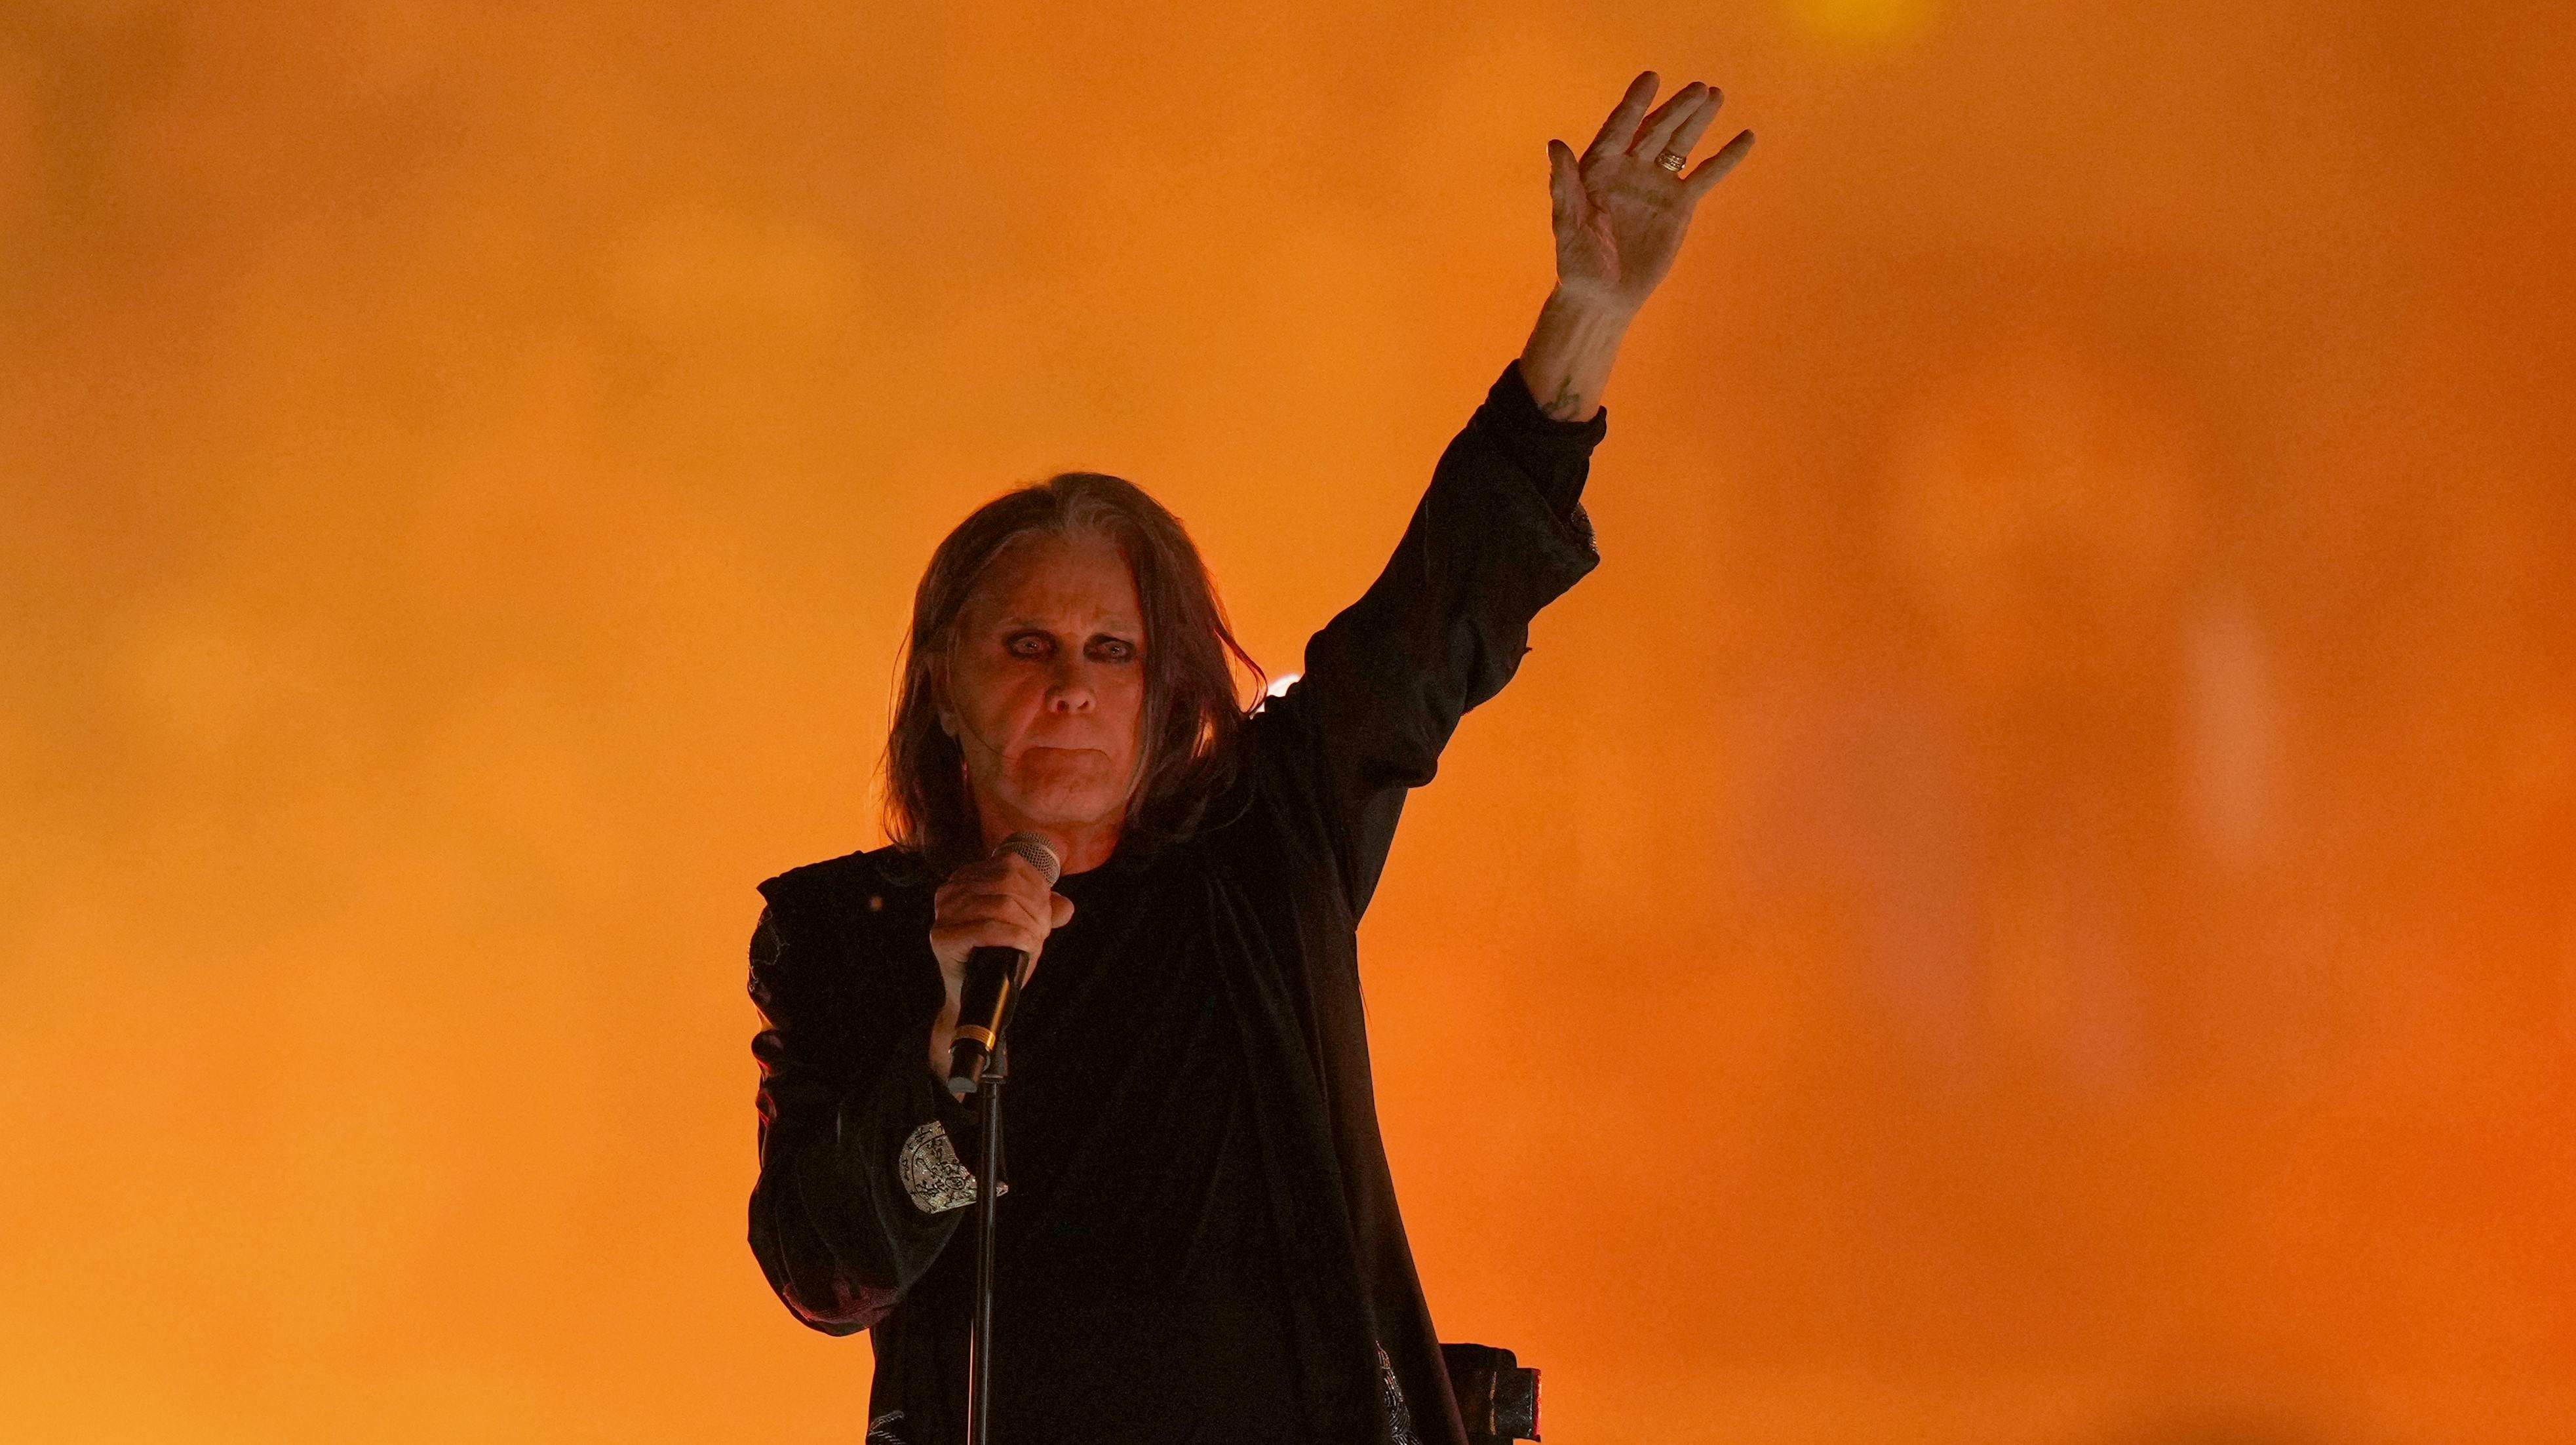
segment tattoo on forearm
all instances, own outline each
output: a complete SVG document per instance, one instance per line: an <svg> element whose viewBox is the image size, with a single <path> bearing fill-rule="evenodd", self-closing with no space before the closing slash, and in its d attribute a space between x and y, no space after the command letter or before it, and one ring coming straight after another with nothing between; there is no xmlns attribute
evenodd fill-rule
<svg viewBox="0 0 2576 1445"><path fill-rule="evenodd" d="M1579 414L1582 408L1581 393L1571 377L1563 380L1554 399L1544 408L1549 415L1559 420L1570 420Z"/></svg>

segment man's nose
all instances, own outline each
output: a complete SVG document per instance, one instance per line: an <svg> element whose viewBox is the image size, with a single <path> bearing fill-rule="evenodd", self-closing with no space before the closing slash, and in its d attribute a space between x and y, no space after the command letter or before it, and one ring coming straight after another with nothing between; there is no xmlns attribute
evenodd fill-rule
<svg viewBox="0 0 2576 1445"><path fill-rule="evenodd" d="M1057 712L1084 712L1092 709L1095 701L1086 666L1081 660L1068 659L1059 663L1050 682L1046 700L1049 711Z"/></svg>

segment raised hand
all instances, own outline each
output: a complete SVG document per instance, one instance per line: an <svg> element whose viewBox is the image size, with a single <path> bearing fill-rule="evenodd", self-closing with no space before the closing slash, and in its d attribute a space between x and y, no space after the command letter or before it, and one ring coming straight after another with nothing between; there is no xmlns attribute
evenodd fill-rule
<svg viewBox="0 0 2576 1445"><path fill-rule="evenodd" d="M1562 140L1549 140L1551 202L1560 292L1632 316L1671 268L1697 203L1744 158L1755 140L1751 130L1742 131L1686 175L1657 162L1666 151L1685 157L1714 119L1723 95L1694 80L1647 114L1658 84L1654 71L1637 76L1580 158Z"/></svg>

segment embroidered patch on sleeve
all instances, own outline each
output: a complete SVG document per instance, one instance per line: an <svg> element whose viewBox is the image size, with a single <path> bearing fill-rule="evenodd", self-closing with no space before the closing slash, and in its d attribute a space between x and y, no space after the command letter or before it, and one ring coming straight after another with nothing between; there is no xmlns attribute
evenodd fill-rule
<svg viewBox="0 0 2576 1445"><path fill-rule="evenodd" d="M898 1173L905 1190L918 1209L931 1215L971 1205L977 1197L976 1179L957 1156L942 1123L934 1120L915 1129L899 1150ZM1000 1192L1007 1194L1007 1183Z"/></svg>

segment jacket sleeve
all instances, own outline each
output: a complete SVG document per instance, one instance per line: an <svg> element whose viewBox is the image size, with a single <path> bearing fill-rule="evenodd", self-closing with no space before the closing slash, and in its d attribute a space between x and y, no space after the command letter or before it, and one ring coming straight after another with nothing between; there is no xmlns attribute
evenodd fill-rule
<svg viewBox="0 0 2576 1445"><path fill-rule="evenodd" d="M1579 424L1548 417L1528 391L1514 359L1443 455L1391 559L1368 590L1309 640L1302 676L1256 712L1251 730L1262 771L1297 792L1336 868L1354 920L1364 911L1383 867L1407 790L1432 780L1439 754L1464 713L1500 692L1528 650L1528 626L1536 613L1599 563L1590 523L1579 502L1592 451L1607 432L1607 408Z"/></svg>
<svg viewBox="0 0 2576 1445"><path fill-rule="evenodd" d="M764 1024L751 1045L761 1073L757 1096L759 1173L749 1204L749 1242L773 1290L800 1322L827 1334L848 1336L880 1320L935 1260L974 1194L957 1156L968 1118L925 1067L930 1016L915 1020L890 989L868 987L824 941L828 920L773 903L761 913L750 944L749 991Z"/></svg>

